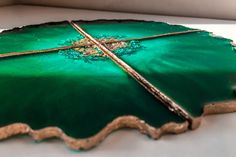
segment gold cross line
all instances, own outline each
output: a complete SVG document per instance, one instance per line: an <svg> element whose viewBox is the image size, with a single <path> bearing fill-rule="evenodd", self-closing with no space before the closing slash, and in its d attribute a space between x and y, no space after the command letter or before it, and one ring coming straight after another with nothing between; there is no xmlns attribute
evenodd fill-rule
<svg viewBox="0 0 236 157"><path fill-rule="evenodd" d="M35 50L20 52L0 53L0 58L4 58L13 57L29 55L45 53L54 53L61 50L65 50L77 48L85 46L90 46L95 44L92 43L82 43L84 44L73 45L65 46L54 48L45 49L39 50ZM170 36L179 35L187 34L197 32L201 32L202 30L195 29L193 30L189 30L185 31L175 32L160 34L156 34L154 35L137 38L133 38L123 39L112 41L103 41L100 43L105 44L106 44L122 42L126 42L138 40L138 41L143 40L148 40L158 38L166 37Z"/></svg>
<svg viewBox="0 0 236 157"><path fill-rule="evenodd" d="M190 126L192 124L193 120L192 116L179 105L172 100L168 96L163 93L157 88L153 85L141 75L125 62L117 56L105 46L97 40L94 38L84 30L77 24L75 22L71 21L70 24L82 35L86 38L88 39L94 44L105 54L115 63L125 71L132 77L142 86L157 99L165 105L168 109L186 120L190 123Z"/></svg>

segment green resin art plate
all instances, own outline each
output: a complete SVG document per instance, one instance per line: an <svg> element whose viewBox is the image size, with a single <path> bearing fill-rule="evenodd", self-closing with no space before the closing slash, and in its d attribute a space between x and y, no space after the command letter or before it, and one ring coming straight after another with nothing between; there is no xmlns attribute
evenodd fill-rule
<svg viewBox="0 0 236 157"><path fill-rule="evenodd" d="M97 20L89 21L55 22L37 25L31 25L0 32L0 139L5 139L14 135L28 134L36 140L41 140L54 137L62 139L71 149L90 149L99 143L110 133L121 128L134 128L154 139L158 139L161 135L169 133L180 133L199 127L203 115L232 112L236 111L235 91L236 87L236 51L231 40L215 36L206 31L193 29L178 25L172 25L160 22L127 20Z"/></svg>

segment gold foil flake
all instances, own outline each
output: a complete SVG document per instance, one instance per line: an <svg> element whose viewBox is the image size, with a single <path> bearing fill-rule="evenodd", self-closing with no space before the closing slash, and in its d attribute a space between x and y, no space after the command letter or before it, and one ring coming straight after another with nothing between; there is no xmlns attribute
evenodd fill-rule
<svg viewBox="0 0 236 157"><path fill-rule="evenodd" d="M73 45L77 46L81 45L85 45L87 46L82 46L77 48L73 48L79 53L82 53L83 56L97 56L106 57L106 56L103 52L98 49L96 45L92 44L90 40L86 38L74 42ZM128 46L127 42L121 41L116 40L118 39L112 38L100 38L102 39L97 39L100 43L104 44L106 47L112 51L116 50L120 48L124 48ZM115 42L116 41L118 42Z"/></svg>

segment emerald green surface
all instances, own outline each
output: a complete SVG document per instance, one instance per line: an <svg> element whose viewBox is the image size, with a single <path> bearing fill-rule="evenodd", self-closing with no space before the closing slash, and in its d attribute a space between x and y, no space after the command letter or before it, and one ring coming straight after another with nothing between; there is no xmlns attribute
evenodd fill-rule
<svg viewBox="0 0 236 157"><path fill-rule="evenodd" d="M70 136L78 138L83 138L91 136L98 132L110 122L117 117L127 115L134 115L144 120L149 124L155 127L159 127L168 122L181 122L185 121L168 110L164 105L159 102L124 71L108 59L88 62L82 59L71 59L66 57L62 51L48 54L39 54L35 55L9 58L0 60L0 126L4 126L11 123L20 122L27 123L34 129L38 129L49 126L55 126L60 127L64 132ZM207 102L228 100L234 98L232 89L236 84L236 52L230 44L230 40L212 37L206 32L195 33L141 41L137 49L133 50L132 53L125 53L118 56L135 69L148 80L160 89L194 116L199 116L203 107ZM68 23L51 24L26 27L19 30L11 31L0 34L0 53L6 53L18 51L37 50L57 47L70 44L74 41L83 38L80 34L73 29ZM106 23L81 23L81 27L85 29L91 35L97 37L108 37L131 38L142 37L150 35L187 30L190 29L182 26L176 26L155 22L138 22L132 21L118 22L111 22L107 21ZM122 51L129 50L124 48Z"/></svg>
<svg viewBox="0 0 236 157"><path fill-rule="evenodd" d="M100 61L89 63L82 60L72 60L56 52L57 53L35 55L2 59L0 61L0 102L1 106L0 113L0 126L4 126L11 123L20 122L27 123L34 129L38 129L49 126L56 126L61 128L70 136L78 138L84 138L94 135L114 119L120 116L129 115L134 115L144 120L152 126L159 127L168 122L182 122L184 121L171 112L146 91L135 81L131 78L122 70L109 60ZM45 25L34 27L27 27L18 32L8 32L0 35L0 51L3 52L21 51L33 49L48 48L58 45L71 38L80 38L77 32L67 24L61 24L59 25ZM10 46L12 42L19 47Z"/></svg>
<svg viewBox="0 0 236 157"><path fill-rule="evenodd" d="M200 116L204 105L209 102L222 101L234 99L233 89L236 85L236 52L231 43L232 41L228 39L213 37L207 32L197 32L199 33L194 33L176 36L166 37L142 41L141 44L144 48L131 56L121 56L122 61L123 60L136 70L143 76L194 116ZM98 24L82 25L83 28L89 33L94 36L102 32L106 35L112 36L117 34L129 37L139 37L170 32L177 32L191 29L182 26L170 25L164 23L150 22L143 22L139 23L135 22L131 23L115 24Z"/></svg>
<svg viewBox="0 0 236 157"><path fill-rule="evenodd" d="M0 54L18 51L23 51L38 50L52 48L63 46L64 43L68 43L68 41L82 38L84 37L79 34L67 24L58 24L57 26L47 25L39 26L41 25L35 26L33 26L25 27L21 29L17 30L17 29L13 31L4 33L0 35Z"/></svg>

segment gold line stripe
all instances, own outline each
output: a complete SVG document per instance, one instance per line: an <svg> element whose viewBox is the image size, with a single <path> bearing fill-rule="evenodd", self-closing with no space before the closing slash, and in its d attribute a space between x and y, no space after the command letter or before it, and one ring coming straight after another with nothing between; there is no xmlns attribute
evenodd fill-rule
<svg viewBox="0 0 236 157"><path fill-rule="evenodd" d="M73 45L54 48L39 50L35 50L22 52L18 52L4 53L0 54L0 58L14 57L19 56L30 55L34 54L47 53L55 53L56 51L63 50L71 49L76 48L83 46L90 46L94 44L92 43L90 43L88 44ZM145 40L157 38L166 37L176 35L180 35L192 33L197 32L203 31L201 30L186 30L188 31L176 32L161 34L153 35L144 37L136 38L123 39L115 41L104 41L100 43L105 44L121 42L126 42L134 40Z"/></svg>
<svg viewBox="0 0 236 157"><path fill-rule="evenodd" d="M50 53L61 50L65 50L75 48L78 46L65 46L63 47L53 48L40 50L36 50L21 52L16 52L6 53L0 54L0 58L4 58L11 57L21 56L35 54L46 53Z"/></svg>
<svg viewBox="0 0 236 157"><path fill-rule="evenodd" d="M107 48L82 29L81 27L72 21L69 23L80 33L85 37L92 41L96 46L102 50L104 54L105 54L114 62L119 66L131 76L141 85L150 93L156 98L160 101L167 107L169 108L169 110L175 113L185 119L191 123L192 123L193 118L182 108L163 93L149 82L142 76L126 63L122 60L119 58Z"/></svg>

